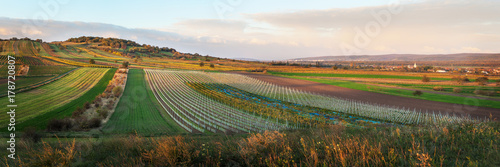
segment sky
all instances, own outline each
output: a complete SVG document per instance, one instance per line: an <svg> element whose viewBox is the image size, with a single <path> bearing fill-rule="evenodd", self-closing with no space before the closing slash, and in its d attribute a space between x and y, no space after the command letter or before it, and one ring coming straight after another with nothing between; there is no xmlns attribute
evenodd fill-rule
<svg viewBox="0 0 500 167"><path fill-rule="evenodd" d="M171 47L180 51L227 58L246 58L264 60L280 60L305 57L348 55L411 54L489 53L500 53L500 0L350 0L312 0L308 1L290 0L228 0L138 1L116 0L102 1L92 0L80 1L58 0L28 0L26 1L2 1L0 8L0 38L26 37L48 41L62 41L72 37L87 36L97 36L122 38L163 47Z"/></svg>

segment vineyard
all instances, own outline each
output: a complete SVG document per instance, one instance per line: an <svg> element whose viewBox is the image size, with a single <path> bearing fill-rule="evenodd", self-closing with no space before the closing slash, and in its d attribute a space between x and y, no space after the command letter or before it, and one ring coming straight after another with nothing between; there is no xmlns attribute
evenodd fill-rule
<svg viewBox="0 0 500 167"><path fill-rule="evenodd" d="M173 122L167 114L162 114L159 105L154 98L150 89L147 85L144 76L144 71L139 69L130 69L129 72L125 90L117 105L115 111L103 128L103 131L107 133L126 133L155 134L161 133L162 134L171 134L181 132L185 132Z"/></svg>
<svg viewBox="0 0 500 167"><path fill-rule="evenodd" d="M430 112L424 113L409 109L388 107L331 97L323 96L274 85L242 75L221 73L209 73L193 71L146 70L148 80L158 100L170 116L181 126L188 131L193 133L204 132L239 132L302 128L320 126L339 123L356 126L391 125L409 125L414 126L437 125L447 125L451 123L471 123L481 121L465 116L444 115L438 112L434 113Z"/></svg>
<svg viewBox="0 0 500 167"><path fill-rule="evenodd" d="M54 50L47 44L42 44L42 46L45 51L49 56L39 55L42 57L46 59L52 60L58 62L69 65L83 67L89 67L106 68L113 68L112 66L96 65L91 64L87 63L80 62L59 58L62 56L60 56L54 52Z"/></svg>
<svg viewBox="0 0 500 167"><path fill-rule="evenodd" d="M18 122L22 122L43 114L69 103L83 95L89 90L101 79L108 69L92 68L81 68L54 82L30 91L21 93L16 96L16 104L19 106L16 111L16 119ZM7 110L6 106L9 102L6 96L0 99L1 109ZM7 115L0 115L1 123L7 125ZM45 106L42 108L39 106Z"/></svg>
<svg viewBox="0 0 500 167"><path fill-rule="evenodd" d="M201 94L190 88L186 83L186 81L194 82L203 80L204 76L199 73L176 71L146 70L148 82L154 93L154 95L171 118L183 128L189 132L196 133L210 132L217 133L232 133L258 131L285 129L291 129L292 125L287 125L268 118L263 118L223 104L215 100Z"/></svg>

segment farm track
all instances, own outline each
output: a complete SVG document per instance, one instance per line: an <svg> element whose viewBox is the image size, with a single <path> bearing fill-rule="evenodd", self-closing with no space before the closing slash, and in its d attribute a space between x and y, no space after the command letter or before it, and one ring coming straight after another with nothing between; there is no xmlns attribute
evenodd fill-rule
<svg viewBox="0 0 500 167"><path fill-rule="evenodd" d="M375 104L408 108L414 108L418 111L426 112L427 111L438 111L453 114L470 114L471 117L478 117L482 118L490 116L490 112L493 118L500 118L500 109L481 107L457 104L448 103L424 100L377 93L358 90L346 88L304 80L281 77L276 76L243 72L228 72L231 73L235 73L240 74L274 84L314 93L324 95L367 102ZM469 102L473 103L475 99L471 99Z"/></svg>

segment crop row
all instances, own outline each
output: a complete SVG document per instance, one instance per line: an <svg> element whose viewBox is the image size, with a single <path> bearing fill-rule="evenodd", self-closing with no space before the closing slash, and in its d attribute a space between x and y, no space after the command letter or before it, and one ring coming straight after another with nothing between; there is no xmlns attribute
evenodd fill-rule
<svg viewBox="0 0 500 167"><path fill-rule="evenodd" d="M211 77L211 80L216 83L226 84L252 93L268 97L293 103L322 108L349 114L381 120L395 123L419 125L433 125L455 123L476 122L481 120L477 119L474 119L467 115L455 116L457 115L445 115L438 112L429 111L425 112L418 112L414 109L393 107L374 104L334 97L329 97L306 92L294 89L279 86L262 81L249 77L235 74L217 73L206 73L207 76Z"/></svg>
<svg viewBox="0 0 500 167"><path fill-rule="evenodd" d="M42 43L42 45L44 49L50 56L46 56L40 55L41 57L55 61L66 64L75 66L84 67L89 67L106 68L113 68L112 66L96 65L85 63L73 61L61 58L59 58L60 56L53 52L49 45L43 45Z"/></svg>
<svg viewBox="0 0 500 167"><path fill-rule="evenodd" d="M109 69L97 68L81 68L74 71L62 78L56 81L33 90L17 94L15 99L16 103L19 107L16 110L16 121L21 122L55 109L79 97L93 87ZM7 111L6 105L9 104L7 97L0 98L1 109ZM0 122L2 125L6 125L8 115L0 115Z"/></svg>
<svg viewBox="0 0 500 167"><path fill-rule="evenodd" d="M209 131L216 133L232 133L258 131L285 129L291 129L292 127L270 120L256 116L229 106L225 105L203 95L190 88L186 83L189 82L197 82L204 77L203 74L187 71L146 70L147 75L147 79L153 91L155 96L165 110L175 122L188 131L193 133Z"/></svg>

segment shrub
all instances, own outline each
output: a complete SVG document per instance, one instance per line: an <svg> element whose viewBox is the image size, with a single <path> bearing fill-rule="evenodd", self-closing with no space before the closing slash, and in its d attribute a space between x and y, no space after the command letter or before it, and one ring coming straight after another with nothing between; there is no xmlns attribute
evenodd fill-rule
<svg viewBox="0 0 500 167"><path fill-rule="evenodd" d="M333 66L333 69L336 70L339 68L337 66Z"/></svg>
<svg viewBox="0 0 500 167"><path fill-rule="evenodd" d="M89 109L91 106L92 105L88 102L87 101L84 105L84 109Z"/></svg>
<svg viewBox="0 0 500 167"><path fill-rule="evenodd" d="M450 80L457 82L459 84L463 84L465 82L469 82L470 80L465 76L463 77L459 76L455 76Z"/></svg>
<svg viewBox="0 0 500 167"><path fill-rule="evenodd" d="M429 82L432 80L430 78L425 75L422 77L422 82Z"/></svg>
<svg viewBox="0 0 500 167"><path fill-rule="evenodd" d="M204 65L204 62L200 62L199 65L201 67L205 66Z"/></svg>
<svg viewBox="0 0 500 167"><path fill-rule="evenodd" d="M101 110L103 111L99 111L99 116L102 118L100 119L104 119L108 117L109 113L109 111L107 110Z"/></svg>
<svg viewBox="0 0 500 167"><path fill-rule="evenodd" d="M49 123L47 127L47 130L52 131L66 131L72 129L73 125L73 123L69 118L65 118L63 119L52 119Z"/></svg>
<svg viewBox="0 0 500 167"><path fill-rule="evenodd" d="M112 91L115 96L116 97L117 97L122 93L123 89L119 86L115 87L114 87Z"/></svg>
<svg viewBox="0 0 500 167"><path fill-rule="evenodd" d="M95 60L94 59L90 59L89 62L89 64L95 64Z"/></svg>
<svg viewBox="0 0 500 167"><path fill-rule="evenodd" d="M21 137L23 141L29 141L35 143L37 143L42 140L41 139L42 135L36 130L37 129L33 127L29 127L25 129L24 132Z"/></svg>
<svg viewBox="0 0 500 167"><path fill-rule="evenodd" d="M437 86L432 89L435 91L444 91L444 88L440 86Z"/></svg>
<svg viewBox="0 0 500 167"><path fill-rule="evenodd" d="M414 96L420 96L424 93L423 92L419 90L415 90L413 93Z"/></svg>
<svg viewBox="0 0 500 167"><path fill-rule="evenodd" d="M76 118L82 115L85 111L83 108L78 107L72 114L72 118Z"/></svg>
<svg viewBox="0 0 500 167"><path fill-rule="evenodd" d="M488 81L489 79L486 77L478 77L476 80L476 81L478 84L479 85L485 85Z"/></svg>
<svg viewBox="0 0 500 167"><path fill-rule="evenodd" d="M128 61L124 61L122 64L122 67L127 68L128 68L129 64L129 62Z"/></svg>
<svg viewBox="0 0 500 167"><path fill-rule="evenodd" d="M101 126L101 120L98 118L94 118L90 119L90 120L86 122L86 124L85 128L91 129L96 128Z"/></svg>
<svg viewBox="0 0 500 167"><path fill-rule="evenodd" d="M210 68L214 68L215 66L212 62L210 65Z"/></svg>
<svg viewBox="0 0 500 167"><path fill-rule="evenodd" d="M496 94L496 92L494 91L480 90L476 90L475 89L474 94L478 95L491 96L495 96Z"/></svg>
<svg viewBox="0 0 500 167"><path fill-rule="evenodd" d="M462 89L460 88L455 87L457 88L453 88L453 92L456 93L461 93L462 91Z"/></svg>

